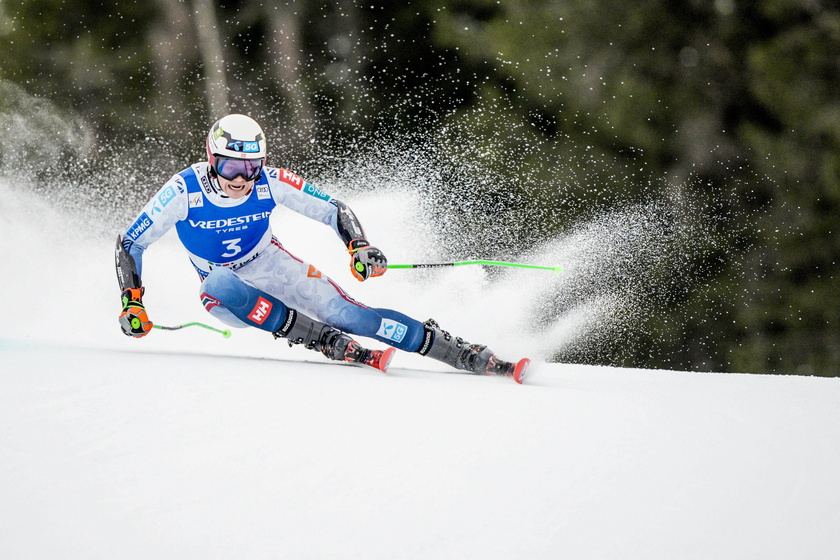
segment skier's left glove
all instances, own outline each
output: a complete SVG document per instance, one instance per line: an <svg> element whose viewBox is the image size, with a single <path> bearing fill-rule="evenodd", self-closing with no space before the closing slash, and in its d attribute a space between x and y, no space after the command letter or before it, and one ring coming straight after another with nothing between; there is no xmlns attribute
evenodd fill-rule
<svg viewBox="0 0 840 560"><path fill-rule="evenodd" d="M384 275L387 269L387 260L383 253L377 248L372 246L365 239L357 239L350 242L348 249L351 255L351 261L350 265L352 274L361 282L371 277L376 277Z"/></svg>
<svg viewBox="0 0 840 560"><path fill-rule="evenodd" d="M149 319L142 301L142 297L144 292L144 287L127 289L122 292L122 301L123 307L122 312L119 317L120 326L124 334L137 338L142 337L149 333L153 327L153 323Z"/></svg>

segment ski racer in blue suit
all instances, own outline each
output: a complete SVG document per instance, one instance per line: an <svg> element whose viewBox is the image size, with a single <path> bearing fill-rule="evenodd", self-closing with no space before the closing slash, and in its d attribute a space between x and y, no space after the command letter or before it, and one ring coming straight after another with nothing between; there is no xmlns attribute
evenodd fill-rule
<svg viewBox="0 0 840 560"><path fill-rule="evenodd" d="M507 375L521 382L529 361L521 360L516 365L502 360L483 345L470 344L441 330L433 320L423 323L394 310L370 307L354 300L342 288L312 265L289 253L273 235L268 218L279 204L332 228L350 252L350 271L360 282L385 274L388 261L381 251L370 244L359 221L350 208L288 170L265 166L266 140L259 123L244 115L233 114L224 117L211 126L206 143L208 161L194 164L172 177L149 201L117 242L117 267L122 293L121 328L126 335L143 338L153 327L143 304L142 267L144 251L173 227L201 279L200 298L208 313L232 327L255 327L321 352L330 359L361 363L385 370L394 351L366 350L347 333L375 339L394 348L425 355L474 374Z"/></svg>

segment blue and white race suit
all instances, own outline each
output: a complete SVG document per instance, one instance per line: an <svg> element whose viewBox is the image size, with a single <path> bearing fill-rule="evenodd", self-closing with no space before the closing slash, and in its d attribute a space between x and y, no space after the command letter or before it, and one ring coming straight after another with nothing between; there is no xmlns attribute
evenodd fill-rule
<svg viewBox="0 0 840 560"><path fill-rule="evenodd" d="M272 233L269 217L276 206L281 205L331 227L338 234L338 207L330 196L288 170L266 167L249 194L239 199L232 199L223 194L216 179L211 176L208 162L200 162L173 176L149 201L124 235L124 246L135 260L138 274L142 276L142 256L147 248L174 227L202 281L200 296L208 311L226 324L237 327L254 326L268 330L267 326L231 311L235 307L232 301L225 307L225 281L233 274L250 286L311 317L346 332L373 338L407 351L416 351L422 343L424 331L423 324L394 310L370 308L352 299L333 281L319 272L316 268L286 251Z"/></svg>

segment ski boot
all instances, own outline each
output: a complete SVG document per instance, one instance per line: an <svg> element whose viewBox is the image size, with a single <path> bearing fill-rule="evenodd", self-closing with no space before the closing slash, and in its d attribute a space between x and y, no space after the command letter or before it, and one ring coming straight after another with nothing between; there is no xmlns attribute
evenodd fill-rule
<svg viewBox="0 0 840 560"><path fill-rule="evenodd" d="M511 377L518 383L522 383L530 363L530 359L524 358L515 363L505 361L498 357L484 345L471 344L458 337L453 337L447 332L442 330L432 318L424 323L425 330L423 343L417 353L440 361L460 370L479 375L500 375Z"/></svg>
<svg viewBox="0 0 840 560"><path fill-rule="evenodd" d="M272 334L276 338L286 338L290 346L294 344L303 344L306 348L320 351L323 355L332 360L362 364L386 372L395 351L395 347L384 350L372 350L363 347L350 336L323 323L314 320L290 308L286 319L282 327Z"/></svg>

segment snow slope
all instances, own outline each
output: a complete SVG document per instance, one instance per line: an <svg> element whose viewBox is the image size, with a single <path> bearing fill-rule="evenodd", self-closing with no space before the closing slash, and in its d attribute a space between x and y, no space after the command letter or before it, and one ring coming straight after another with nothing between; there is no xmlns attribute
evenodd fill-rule
<svg viewBox="0 0 840 560"><path fill-rule="evenodd" d="M445 328L513 357L525 352L538 359L527 384L456 374L417 356L398 353L389 374L327 362L321 356L255 331L236 331L230 340L199 328L153 333L141 341L125 338L117 327L118 297L112 263L113 237L71 228L74 217L44 206L24 213L21 195L7 191L0 200L0 260L3 264L0 341L0 557L10 560L37 558L460 559L743 559L836 558L840 546L840 385L836 379L633 370L540 363L541 350L558 341L530 341L519 327L529 319L522 313L545 280L531 272L490 285L476 269L463 268L428 276L410 276L414 271L392 271L378 282L356 283L345 270L346 257L330 233L283 215L274 226L289 249L316 263L363 302L397 307L420 318L435 317ZM196 320L213 322L198 303L196 278L174 239L167 237L147 253L145 280L151 318L165 325ZM423 235L406 229L398 201L385 199L354 204L371 237L389 240L382 245L393 261L406 260L399 237ZM575 329L559 323L550 336L570 336Z"/></svg>

